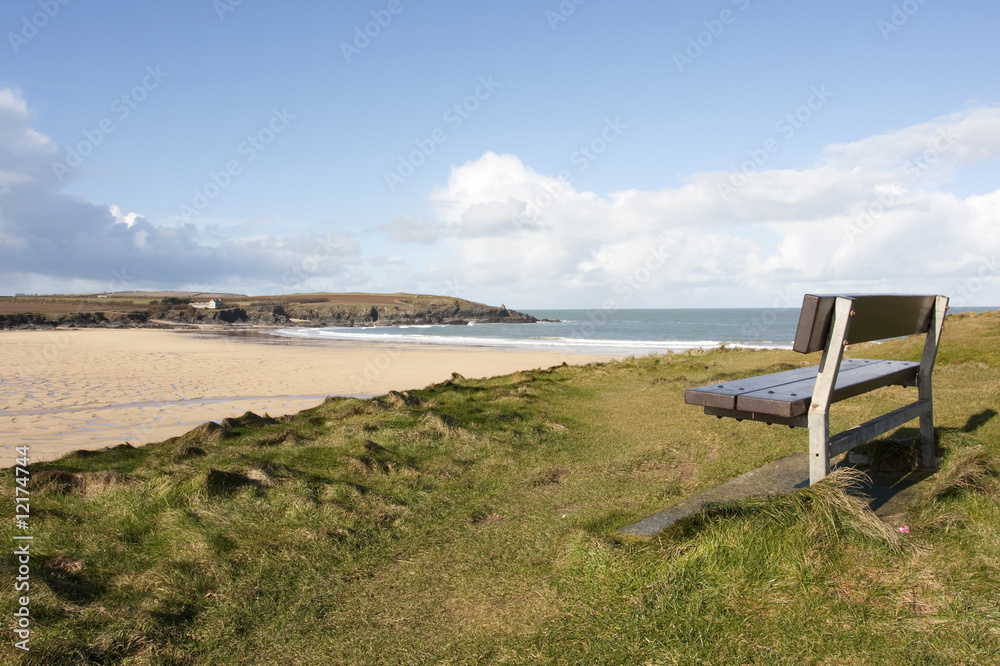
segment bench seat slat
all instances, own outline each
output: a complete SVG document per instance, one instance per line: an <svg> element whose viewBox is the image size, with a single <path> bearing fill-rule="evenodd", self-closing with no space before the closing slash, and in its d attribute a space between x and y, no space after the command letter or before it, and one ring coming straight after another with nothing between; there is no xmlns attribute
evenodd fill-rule
<svg viewBox="0 0 1000 666"><path fill-rule="evenodd" d="M805 414L808 410L819 366L811 366L792 370L690 389L685 392L685 403L702 406L790 418ZM836 402L884 386L896 384L911 384L915 378L920 364L915 362L891 361L864 359L843 359L832 398Z"/></svg>
<svg viewBox="0 0 1000 666"><path fill-rule="evenodd" d="M919 363L898 361L872 361L865 364L855 364L848 367L841 366L830 402L837 402L887 385L911 383L919 368ZM771 389L757 391L739 396L736 405L737 410L773 414L789 417L804 414L808 411L811 402L815 380L803 380Z"/></svg>
<svg viewBox="0 0 1000 666"><path fill-rule="evenodd" d="M736 409L737 396L762 390L768 390L775 387L804 380L814 382L818 371L818 366L808 366L781 372L751 377L689 389L685 393L685 403L725 409ZM851 367L861 361L861 359L845 359L842 363L842 368Z"/></svg>

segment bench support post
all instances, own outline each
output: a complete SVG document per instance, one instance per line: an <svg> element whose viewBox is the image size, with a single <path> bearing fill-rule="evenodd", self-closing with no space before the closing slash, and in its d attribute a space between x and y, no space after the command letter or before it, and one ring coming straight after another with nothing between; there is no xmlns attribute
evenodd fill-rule
<svg viewBox="0 0 1000 666"><path fill-rule="evenodd" d="M921 446L920 451L921 465L925 467L937 467L937 460L934 454L935 444L932 403L932 374L949 299L944 296L937 296L926 338L917 380L919 400L926 401L929 407L926 413L921 415L919 421Z"/></svg>
<svg viewBox="0 0 1000 666"><path fill-rule="evenodd" d="M829 413L832 396L844 351L845 344L850 326L852 299L839 296L835 302L834 318L830 330L830 339L823 352L808 414L810 462L810 486L829 474L830 468L829 435Z"/></svg>

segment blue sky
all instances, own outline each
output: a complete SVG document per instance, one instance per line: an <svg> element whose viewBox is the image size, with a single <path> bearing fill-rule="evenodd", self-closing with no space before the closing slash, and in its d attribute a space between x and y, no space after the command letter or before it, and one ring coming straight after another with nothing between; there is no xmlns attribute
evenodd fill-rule
<svg viewBox="0 0 1000 666"><path fill-rule="evenodd" d="M185 0L172 3L64 0L9 0L0 14L0 293L170 288L265 293L329 290L440 293L517 307L664 307L796 305L803 292L930 292L950 294L958 305L1000 305L1000 90L997 4L984 1L909 0L905 2L720 0L698 3L561 1L443 2L384 0L345 3Z"/></svg>

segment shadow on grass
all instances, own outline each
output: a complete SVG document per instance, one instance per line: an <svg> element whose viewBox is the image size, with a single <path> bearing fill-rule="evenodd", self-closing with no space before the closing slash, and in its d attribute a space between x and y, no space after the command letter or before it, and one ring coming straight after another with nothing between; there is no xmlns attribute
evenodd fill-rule
<svg viewBox="0 0 1000 666"><path fill-rule="evenodd" d="M897 430L891 439L879 440L869 443L876 450L868 449L872 455L872 467L868 473L870 481L864 490L864 495L870 498L869 508L873 511L878 511L898 497L905 496L908 490L920 483L938 474L940 470L915 467L919 433L919 429L910 427ZM942 445L942 440L952 435L974 433L995 418L998 412L990 407L981 412L971 415L963 427L936 427L937 452L943 459L948 453L948 447ZM885 464L889 461L897 461L897 465Z"/></svg>
<svg viewBox="0 0 1000 666"><path fill-rule="evenodd" d="M865 497L870 498L869 507L872 511L877 512L894 499L902 495L908 490L936 474L938 470L928 469L916 469L901 475L889 472L883 473L873 472L868 475L872 482L862 490Z"/></svg>
<svg viewBox="0 0 1000 666"><path fill-rule="evenodd" d="M960 431L964 433L970 433L974 432L997 416L998 412L993 409L986 409L981 412L970 416L965 425Z"/></svg>
<svg viewBox="0 0 1000 666"><path fill-rule="evenodd" d="M46 566L41 570L40 576L45 584L53 593L57 597L64 602L69 602L75 604L88 604L95 601L105 594L105 589L103 585L89 581L77 571L67 570L51 564L65 558L44 558L48 561Z"/></svg>

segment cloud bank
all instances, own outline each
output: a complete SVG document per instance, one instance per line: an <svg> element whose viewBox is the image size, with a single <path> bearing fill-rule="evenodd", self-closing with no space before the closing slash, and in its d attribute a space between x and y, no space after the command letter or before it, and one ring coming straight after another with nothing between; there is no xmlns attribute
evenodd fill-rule
<svg viewBox="0 0 1000 666"><path fill-rule="evenodd" d="M1000 304L1000 190L964 196L948 190L966 168L1000 158L1000 107L970 109L921 124L854 142L827 146L814 165L800 169L764 169L751 162L740 172L695 173L681 186L652 191L626 190L602 196L573 188L570 173L554 176L537 173L514 156L489 153L452 169L447 183L430 195L440 214L440 225L420 228L423 243L431 230L455 252L458 273L471 289L494 294L524 293L534 302L573 307L601 306L630 307L767 306L807 292L922 292L951 294L954 304Z"/></svg>
<svg viewBox="0 0 1000 666"><path fill-rule="evenodd" d="M61 154L53 141L31 128L27 103L17 91L0 88L0 281L2 293L95 290L164 289L301 291L320 275L324 277L347 275L359 261L360 249L354 241L338 234L291 238L282 236L222 237L215 231L187 223L164 225L153 224L138 213L123 214L116 205L100 205L59 193L60 182L51 165Z"/></svg>

